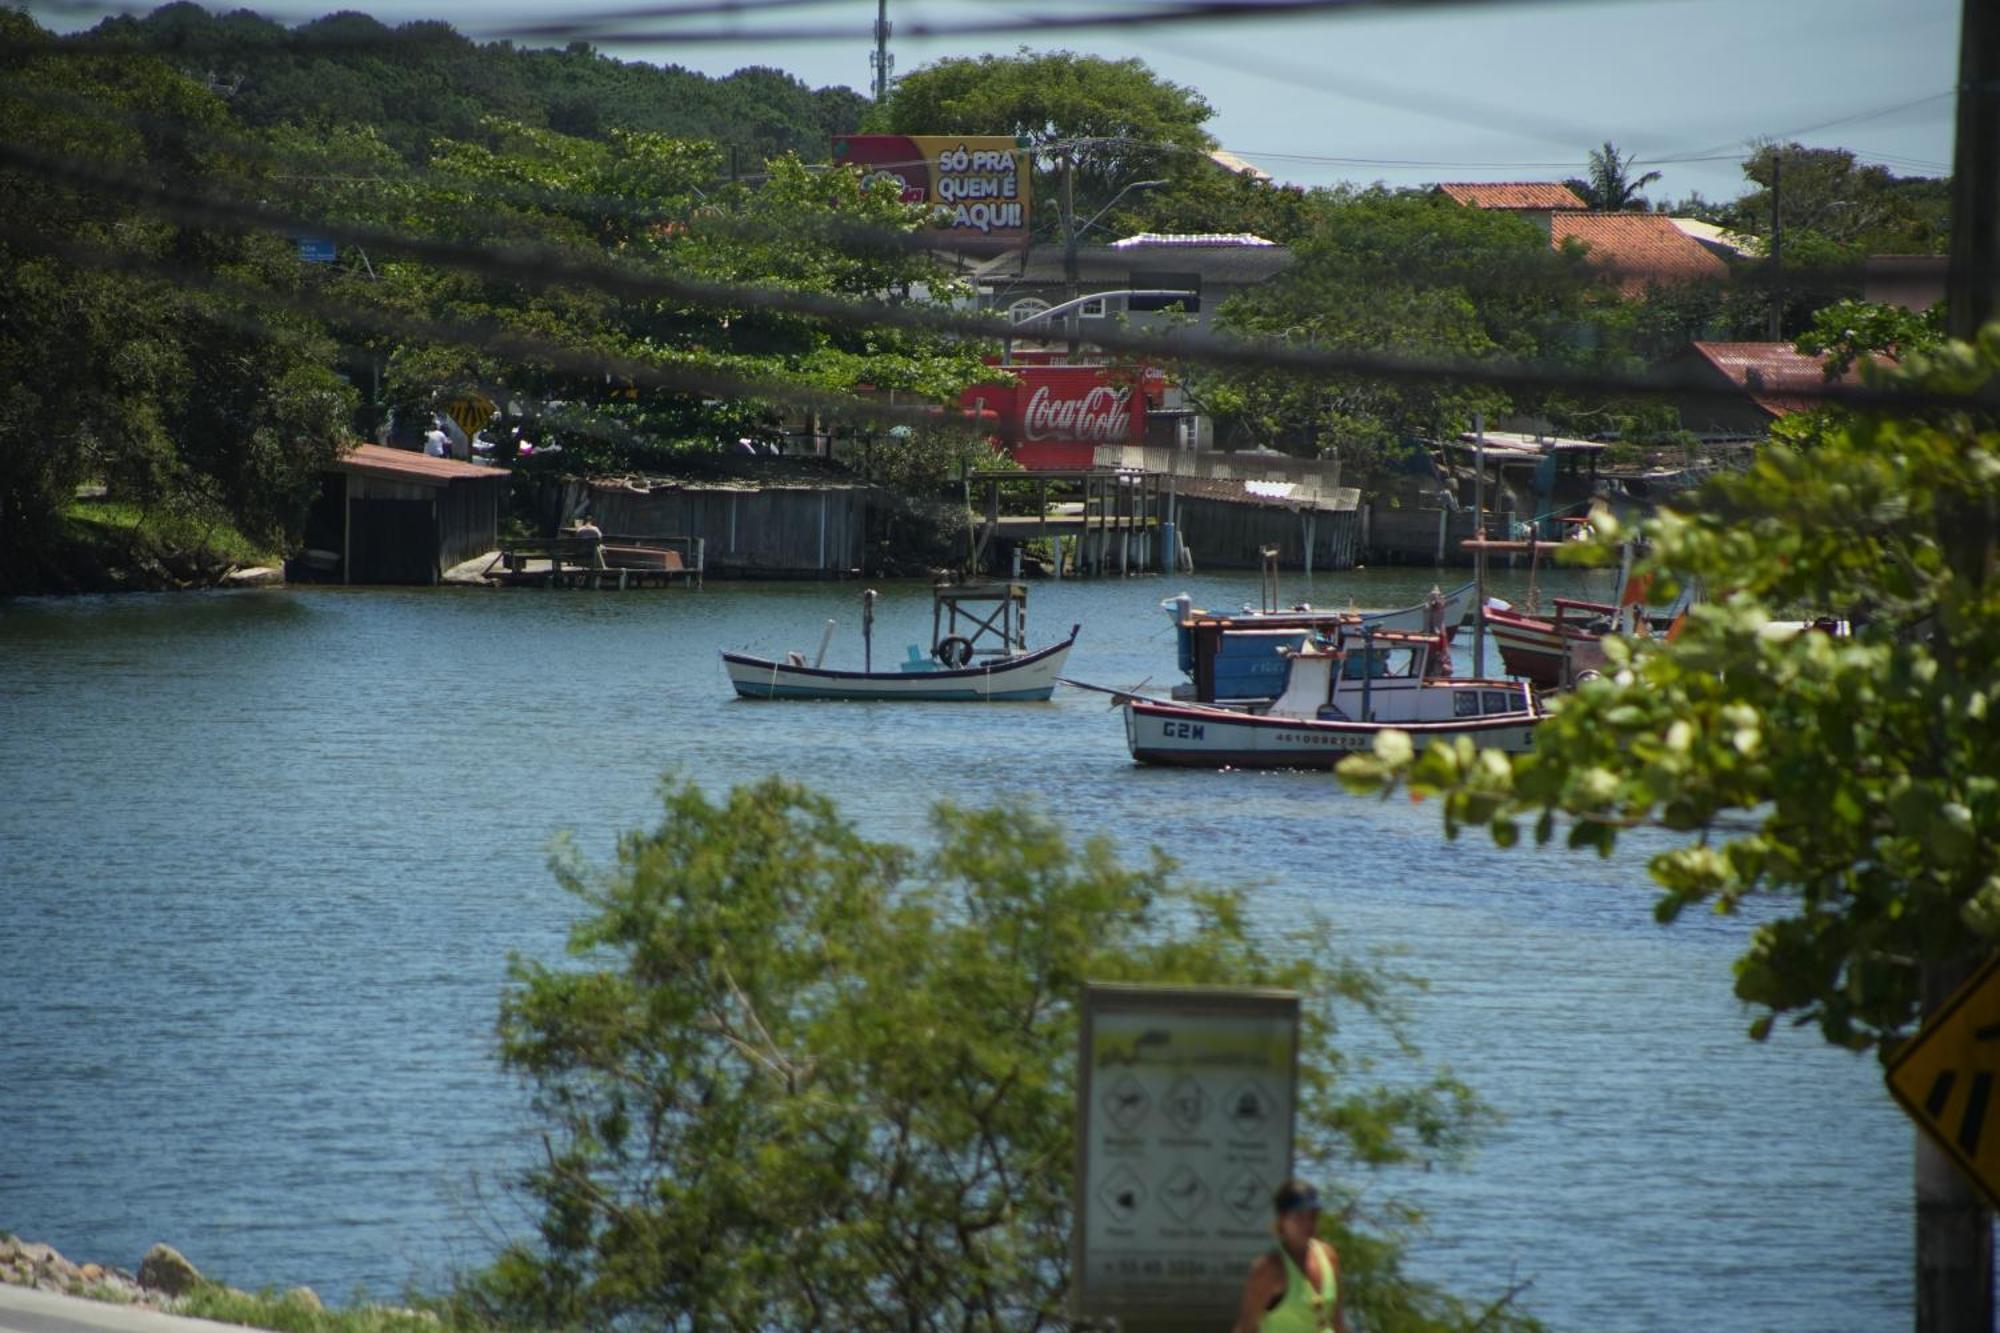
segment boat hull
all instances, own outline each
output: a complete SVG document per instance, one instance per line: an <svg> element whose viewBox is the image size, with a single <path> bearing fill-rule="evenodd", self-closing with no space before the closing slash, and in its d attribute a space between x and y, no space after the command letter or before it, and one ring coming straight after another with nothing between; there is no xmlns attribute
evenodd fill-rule
<svg viewBox="0 0 2000 1333"><path fill-rule="evenodd" d="M1075 638L1038 651L958 669L891 673L819 669L727 652L721 654L725 669L738 695L747 699L804 699L850 701L938 702L1028 702L1049 700Z"/></svg>
<svg viewBox="0 0 2000 1333"><path fill-rule="evenodd" d="M1486 632L1498 648L1505 671L1547 690L1566 686L1566 668L1571 652L1597 644L1603 636L1599 630L1489 609L1484 614Z"/></svg>
<svg viewBox="0 0 2000 1333"><path fill-rule="evenodd" d="M1330 769L1350 754L1372 751L1376 737L1386 730L1403 730L1417 749L1467 736L1476 746L1514 752L1530 750L1541 715L1523 712L1449 721L1393 724L1304 719L1241 713L1223 709L1132 699L1123 705L1128 747L1139 763L1206 768Z"/></svg>

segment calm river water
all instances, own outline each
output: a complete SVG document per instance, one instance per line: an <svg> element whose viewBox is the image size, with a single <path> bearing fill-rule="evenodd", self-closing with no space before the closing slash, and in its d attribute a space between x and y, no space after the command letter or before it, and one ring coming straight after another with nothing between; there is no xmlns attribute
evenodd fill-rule
<svg viewBox="0 0 2000 1333"><path fill-rule="evenodd" d="M854 585L718 586L665 593L287 590L0 603L0 1228L127 1268L161 1239L238 1286L310 1284L332 1300L434 1286L528 1224L501 1184L527 1150L522 1094L492 1061L492 1025L508 952L554 957L574 911L543 865L551 833L568 828L601 860L618 832L651 821L657 777L672 768L717 789L775 771L821 785L870 835L920 841L928 802L1029 795L1079 830L1170 850L1194 879L1253 883L1262 926L1324 912L1355 955L1389 952L1431 985L1412 1005L1417 1041L1509 1117L1461 1171L1384 1175L1376 1192L1414 1197L1433 1213L1414 1267L1473 1297L1526 1281L1525 1306L1563 1329L1881 1329L1910 1321L1911 1135L1873 1066L1796 1032L1754 1046L1727 987L1749 923L1707 917L1656 927L1637 847L1610 859L1442 841L1435 806L1350 799L1326 775L1159 772L1131 765L1116 714L1098 697L1064 689L1050 705L884 707L736 702L715 652L812 650L826 617L843 621L832 659L859 655ZM1082 622L1070 675L1123 686L1174 679L1172 638L1156 601L1184 587L1211 608L1255 598L1254 575L1037 585L1029 634L1036 646ZM1420 596L1431 573L1373 571L1287 580L1287 599L1399 606ZM928 636L928 588L886 585L876 624L879 654Z"/></svg>

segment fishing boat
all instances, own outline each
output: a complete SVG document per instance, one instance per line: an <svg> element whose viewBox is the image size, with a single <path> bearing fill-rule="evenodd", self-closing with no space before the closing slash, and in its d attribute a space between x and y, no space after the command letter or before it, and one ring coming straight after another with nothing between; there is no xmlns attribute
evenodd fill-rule
<svg viewBox="0 0 2000 1333"><path fill-rule="evenodd" d="M1506 671L1547 690L1570 686L1578 669L1593 668L1602 661L1598 644L1619 623L1619 608L1610 604L1578 599L1554 598L1554 616L1532 616L1491 600L1482 613L1486 632L1497 648Z"/></svg>
<svg viewBox="0 0 2000 1333"><path fill-rule="evenodd" d="M1214 768L1331 768L1348 754L1370 750L1379 734L1392 729L1406 732L1417 748L1465 737L1479 747L1521 752L1532 748L1534 731L1546 714L1533 687L1522 682L1432 675L1448 651L1442 634L1342 628L1330 648L1313 639L1283 653L1287 670L1283 691L1268 704L1240 708L1121 695L1128 746L1136 762Z"/></svg>
<svg viewBox="0 0 2000 1333"><path fill-rule="evenodd" d="M1372 612L1319 610L1303 603L1287 610L1247 610L1236 614L1214 614L1192 607L1185 594L1161 604L1172 611L1176 629L1178 664L1187 682L1174 688L1175 698L1205 703L1242 704L1274 699L1283 689L1286 669L1284 656L1313 638L1329 642L1338 634L1372 630L1418 632L1442 636L1447 643L1473 601L1475 584L1469 583L1448 593L1435 587L1423 602L1404 608Z"/></svg>
<svg viewBox="0 0 2000 1333"><path fill-rule="evenodd" d="M928 655L913 643L892 670L876 670L872 664L873 612L876 593L869 589L862 597L863 663L860 671L823 665L837 622L828 620L814 659L794 650L779 660L723 651L722 663L738 696L748 699L805 699L859 701L1047 701L1050 697L1081 626L1073 626L1067 639L1033 652L1026 650L1026 585L1012 583L996 585L940 585L934 590L932 647Z"/></svg>

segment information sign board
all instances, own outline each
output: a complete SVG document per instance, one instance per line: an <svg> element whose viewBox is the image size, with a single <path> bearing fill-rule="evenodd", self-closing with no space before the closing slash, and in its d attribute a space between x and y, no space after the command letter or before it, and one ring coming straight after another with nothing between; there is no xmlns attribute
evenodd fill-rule
<svg viewBox="0 0 2000 1333"><path fill-rule="evenodd" d="M1300 1001L1288 991L1090 985L1083 996L1079 1081L1079 1145L1073 1304L1078 1317L1118 1317L1127 1327L1228 1326L1252 1260L1271 1247L1272 1192L1291 1173Z"/></svg>
<svg viewBox="0 0 2000 1333"><path fill-rule="evenodd" d="M1990 1200L2000 1203L2000 1122L2000 1097L1994 1096L2000 1076L2000 955L1994 956L1966 981L1905 1045L1885 1073L1891 1093L1918 1125L1976 1182Z"/></svg>
<svg viewBox="0 0 2000 1333"><path fill-rule="evenodd" d="M860 167L869 179L893 179L904 202L932 206L938 221L929 234L933 244L970 253L995 253L1025 246L1031 217L1031 154L1009 136L879 135L847 135L833 140L833 162Z"/></svg>

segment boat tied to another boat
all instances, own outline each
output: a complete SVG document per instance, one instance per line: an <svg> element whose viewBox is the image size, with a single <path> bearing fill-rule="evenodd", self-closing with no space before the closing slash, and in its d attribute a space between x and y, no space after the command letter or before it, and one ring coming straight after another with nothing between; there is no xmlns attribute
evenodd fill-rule
<svg viewBox="0 0 2000 1333"><path fill-rule="evenodd" d="M1236 707L1120 694L1129 753L1139 763L1218 768L1331 768L1350 753L1370 751L1381 734L1392 729L1406 733L1416 749L1464 738L1479 747L1515 752L1532 750L1534 731L1548 714L1531 683L1431 674L1434 666L1448 671L1448 649L1441 634L1351 627L1340 629L1331 648L1313 639L1282 651L1286 669L1284 689L1270 703Z"/></svg>

